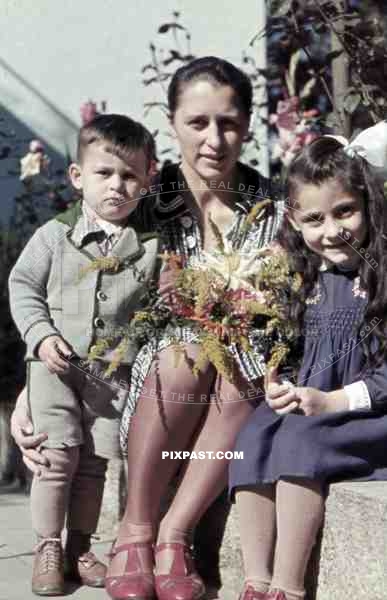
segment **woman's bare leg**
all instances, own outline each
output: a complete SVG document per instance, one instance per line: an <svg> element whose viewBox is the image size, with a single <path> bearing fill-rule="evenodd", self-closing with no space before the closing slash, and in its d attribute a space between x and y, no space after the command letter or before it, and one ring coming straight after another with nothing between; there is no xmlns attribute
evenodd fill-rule
<svg viewBox="0 0 387 600"><path fill-rule="evenodd" d="M167 489L169 483L181 464L181 460L166 459L162 452L182 452L192 444L192 440L205 413L208 409L208 397L214 375L213 368L209 364L198 377L194 376L189 366L182 360L178 368L174 367L176 356L172 347L160 352L158 360L153 363L151 370L144 384L143 391L139 399L135 415L131 422L128 437L128 493L125 513L118 534L117 545L131 542L152 541L156 533L160 502ZM186 350L188 358L192 361L199 350L197 345L187 345ZM108 575L115 575L115 559L113 558Z"/></svg>
<svg viewBox="0 0 387 600"><path fill-rule="evenodd" d="M191 450L200 456L199 452L205 452L206 459L191 459L186 465L180 485L171 506L161 523L158 539L158 543L174 541L186 542L191 540L193 531L199 520L209 506L227 485L228 465L230 458L216 458L218 451L223 453L233 450L237 436L242 426L256 406L257 397L255 392L258 388L240 381L235 385L228 382L220 377L215 386L216 399L212 398L210 404L208 412L193 446ZM173 556L173 552L166 550L157 554L157 569L159 573L168 572Z"/></svg>

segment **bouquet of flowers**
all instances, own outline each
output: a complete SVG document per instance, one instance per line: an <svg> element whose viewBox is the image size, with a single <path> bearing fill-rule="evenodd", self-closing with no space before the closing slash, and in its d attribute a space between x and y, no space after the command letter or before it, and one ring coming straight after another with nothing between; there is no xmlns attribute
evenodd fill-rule
<svg viewBox="0 0 387 600"><path fill-rule="evenodd" d="M149 337L163 333L167 324L169 332L187 326L196 333L200 350L192 371L197 374L207 361L211 362L220 374L230 381L234 379L235 360L231 348L239 347L247 352L251 350L250 332L255 329L261 331L262 349L268 366L275 367L284 362L297 336L297 329L289 317L289 308L292 296L301 286L300 274L291 272L286 253L276 243L247 254L241 249L234 249L223 237L215 223L210 218L210 225L217 243L216 248L210 252L203 251L200 257L184 267L181 256L166 252L162 257L165 265L161 277L161 288L153 298L153 302L143 310L135 313L119 346L115 350L107 374L111 374L118 366L121 354L125 352L129 340L135 338L144 342ZM271 201L265 200L257 204L252 210L246 221L247 228L263 215L265 205ZM89 358L94 359L109 348L109 340L101 340L91 350ZM177 359L184 356L184 344L176 337L174 344ZM162 284L168 279L168 286Z"/></svg>

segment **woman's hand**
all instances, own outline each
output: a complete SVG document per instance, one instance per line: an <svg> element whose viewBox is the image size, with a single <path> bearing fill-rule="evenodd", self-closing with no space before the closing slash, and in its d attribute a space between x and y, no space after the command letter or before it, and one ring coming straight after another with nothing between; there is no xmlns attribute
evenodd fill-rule
<svg viewBox="0 0 387 600"><path fill-rule="evenodd" d="M176 296L176 281L180 273L179 269L172 268L168 265L160 272L158 288L159 286L159 292L163 299L166 304L172 309Z"/></svg>
<svg viewBox="0 0 387 600"><path fill-rule="evenodd" d="M23 461L29 470L39 476L41 473L42 466L49 466L49 462L39 451L40 445L49 437L44 433L37 434L33 435L33 426L27 405L27 397L26 390L23 390L17 400L15 407L11 416L11 433L16 443L19 447L23 456Z"/></svg>
<svg viewBox="0 0 387 600"><path fill-rule="evenodd" d="M265 379L266 401L269 406L279 415L286 415L298 408L299 408L299 399L295 391L297 389L289 384L282 384L278 378L277 369L273 369L268 369Z"/></svg>

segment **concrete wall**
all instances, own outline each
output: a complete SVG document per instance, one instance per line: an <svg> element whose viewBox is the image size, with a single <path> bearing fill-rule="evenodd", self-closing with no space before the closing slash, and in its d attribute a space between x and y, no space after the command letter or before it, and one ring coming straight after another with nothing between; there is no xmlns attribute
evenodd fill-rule
<svg viewBox="0 0 387 600"><path fill-rule="evenodd" d="M46 141L54 160L73 152L76 129L80 125L79 106L89 98L96 100L106 100L109 111L128 113L138 119L143 119L143 102L161 98L161 92L142 86L141 68L150 59L149 42L162 39L156 33L160 23L170 20L173 10L181 11L181 21L192 33L192 52L197 55L216 54L241 65L242 50L247 50L249 42L257 30L261 0L244 0L242 10L241 4L232 0L209 2L205 0L166 0L159 2L152 0L140 2L131 0L1 0L0 9L2 32L0 39L0 104L13 117L17 135L22 140L17 153L23 154L28 139L33 135ZM0 219L6 217L10 209L10 201L16 185L14 176L8 177L8 169L17 167L17 159L0 161L2 192ZM165 129L167 123L155 113L145 120L148 127Z"/></svg>

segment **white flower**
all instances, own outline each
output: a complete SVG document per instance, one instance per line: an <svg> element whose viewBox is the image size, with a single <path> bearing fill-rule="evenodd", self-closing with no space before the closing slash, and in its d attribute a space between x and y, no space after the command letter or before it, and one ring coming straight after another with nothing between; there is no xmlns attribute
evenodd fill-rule
<svg viewBox="0 0 387 600"><path fill-rule="evenodd" d="M243 289L253 292L256 290L251 282L260 270L262 264L263 256L262 249L254 253L248 253L244 254L243 251L230 251L230 246L228 246L228 250L223 253L219 251L211 252L203 251L201 260L197 263L198 268L211 270L222 277L227 288L232 290Z"/></svg>

